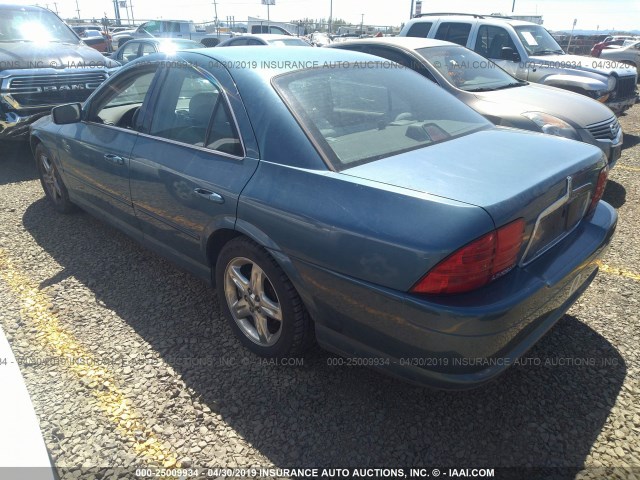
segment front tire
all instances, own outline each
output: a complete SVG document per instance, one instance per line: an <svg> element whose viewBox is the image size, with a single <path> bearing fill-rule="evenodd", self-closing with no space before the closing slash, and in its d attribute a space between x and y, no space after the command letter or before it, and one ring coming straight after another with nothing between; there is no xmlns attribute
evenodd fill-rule
<svg viewBox="0 0 640 480"><path fill-rule="evenodd" d="M35 149L35 158L37 165L40 181L46 196L56 211L63 214L70 213L75 210L75 205L70 201L68 192L59 174L57 167L48 151L42 144L38 144Z"/></svg>
<svg viewBox="0 0 640 480"><path fill-rule="evenodd" d="M275 261L264 249L246 237L239 237L226 244L222 250L216 263L216 284L220 305L234 332L244 346L261 357L282 358L299 356L307 350L313 338L313 330L310 318L292 283Z"/></svg>

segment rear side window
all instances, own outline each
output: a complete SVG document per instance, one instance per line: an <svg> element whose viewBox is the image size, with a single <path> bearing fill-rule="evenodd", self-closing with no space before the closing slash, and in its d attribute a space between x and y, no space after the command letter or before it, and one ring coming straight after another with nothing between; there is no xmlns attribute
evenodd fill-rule
<svg viewBox="0 0 640 480"><path fill-rule="evenodd" d="M246 38L243 38L239 39L233 40L226 45L230 46L245 46L249 44L249 40L246 39Z"/></svg>
<svg viewBox="0 0 640 480"><path fill-rule="evenodd" d="M446 23L441 23L435 36L436 39L452 42L464 46L466 46L472 24L465 23L445 22Z"/></svg>
<svg viewBox="0 0 640 480"><path fill-rule="evenodd" d="M445 141L491 126L485 119L442 89L420 75L406 68L385 61L371 65L338 69L322 68L294 72L282 75L274 79L274 85L289 108L315 145L337 171Z"/></svg>
<svg viewBox="0 0 640 480"><path fill-rule="evenodd" d="M138 53L140 42L128 41L124 47L122 53L122 61L128 62L134 60L139 57Z"/></svg>
<svg viewBox="0 0 640 480"><path fill-rule="evenodd" d="M202 146L235 156L243 156L240 140L225 99L219 88L194 70L187 68L170 68L165 80L153 115L150 134L190 145Z"/></svg>
<svg viewBox="0 0 640 480"><path fill-rule="evenodd" d="M427 38L430 30L433 23L431 22L417 22L412 25L407 33L407 37L414 37Z"/></svg>

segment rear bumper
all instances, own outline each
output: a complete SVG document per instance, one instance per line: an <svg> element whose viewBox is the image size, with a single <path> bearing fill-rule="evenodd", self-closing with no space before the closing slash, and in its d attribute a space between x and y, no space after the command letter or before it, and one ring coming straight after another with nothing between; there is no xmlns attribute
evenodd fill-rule
<svg viewBox="0 0 640 480"><path fill-rule="evenodd" d="M565 313L595 278L598 268L596 263L609 244L617 223L617 213L608 204L601 202L591 220L582 224L571 234L546 254L526 267L517 269L486 287L469 294L433 299L385 289L311 266L294 262L302 277L311 280L315 290L304 294L313 298L309 309L316 322L316 336L321 346L346 357L364 359L356 364L374 367L413 383L447 389L467 389L482 385L502 373L539 340Z"/></svg>

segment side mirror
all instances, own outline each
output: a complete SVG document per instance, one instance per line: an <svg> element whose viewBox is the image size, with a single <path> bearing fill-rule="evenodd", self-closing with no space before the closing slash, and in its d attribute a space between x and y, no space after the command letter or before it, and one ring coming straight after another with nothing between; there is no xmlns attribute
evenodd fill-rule
<svg viewBox="0 0 640 480"><path fill-rule="evenodd" d="M73 103L59 106L53 108L51 113L54 123L58 125L62 125L76 123L81 120L81 111L82 111L80 103Z"/></svg>
<svg viewBox="0 0 640 480"><path fill-rule="evenodd" d="M501 59L510 61L519 62L521 58L520 57L520 56L513 48L509 47L502 47L501 52Z"/></svg>

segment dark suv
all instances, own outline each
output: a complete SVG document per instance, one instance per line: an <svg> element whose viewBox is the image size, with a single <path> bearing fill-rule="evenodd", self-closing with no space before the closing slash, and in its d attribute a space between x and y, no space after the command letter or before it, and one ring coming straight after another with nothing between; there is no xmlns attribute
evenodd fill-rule
<svg viewBox="0 0 640 480"><path fill-rule="evenodd" d="M52 107L60 104L84 101L108 76L119 65L83 43L70 27L51 11L40 7L0 4L0 140L27 138L30 123L50 112Z"/></svg>

